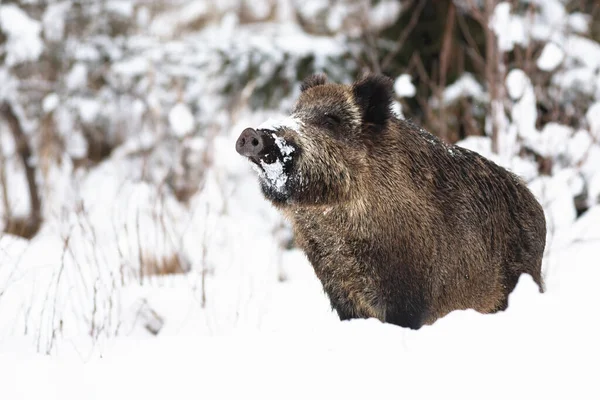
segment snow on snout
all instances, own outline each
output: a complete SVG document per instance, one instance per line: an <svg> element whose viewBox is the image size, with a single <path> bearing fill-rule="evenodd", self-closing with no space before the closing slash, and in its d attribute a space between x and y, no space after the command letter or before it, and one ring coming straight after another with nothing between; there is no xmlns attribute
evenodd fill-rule
<svg viewBox="0 0 600 400"><path fill-rule="evenodd" d="M299 133L300 132L301 122L297 118L291 117L287 117L282 119L276 119L270 118L261 124L256 128L259 130L267 130L276 131L280 129L287 128L295 131Z"/></svg>
<svg viewBox="0 0 600 400"><path fill-rule="evenodd" d="M290 159L290 155L294 152L294 148L286 142L283 138L279 137L274 134L272 134L276 144L278 147L280 151L282 156L284 157L284 161L288 161Z"/></svg>
<svg viewBox="0 0 600 400"><path fill-rule="evenodd" d="M273 133L271 133L280 152L281 156L276 159L274 163L267 163L262 160L259 162L263 170L258 172L267 182L279 192L283 192L285 189L285 185L288 179L288 177L284 170L284 163L285 163L291 160L291 155L294 151L294 148L290 145L282 138ZM260 129L269 129L267 128L257 128Z"/></svg>

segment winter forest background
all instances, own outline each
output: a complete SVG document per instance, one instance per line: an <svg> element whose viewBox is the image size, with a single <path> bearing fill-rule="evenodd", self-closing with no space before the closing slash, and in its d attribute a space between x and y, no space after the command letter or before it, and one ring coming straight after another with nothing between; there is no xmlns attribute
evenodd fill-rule
<svg viewBox="0 0 600 400"><path fill-rule="evenodd" d="M593 0L89 0L1 0L0 9L0 277L0 398L157 398L166 396L224 398L390 397L405 393L417 398L448 396L487 398L526 395L593 399L599 397L600 257L600 2ZM368 320L339 323L305 257L295 248L289 226L261 196L254 173L234 149L235 139L244 128L287 113L299 92L299 82L313 72L325 72L332 81L349 83L366 72L381 72L395 79L395 111L445 140L475 150L522 176L544 207L549 230L544 270L548 293L541 295L528 277L522 277L506 312L483 316L471 311L458 311L417 332Z"/></svg>

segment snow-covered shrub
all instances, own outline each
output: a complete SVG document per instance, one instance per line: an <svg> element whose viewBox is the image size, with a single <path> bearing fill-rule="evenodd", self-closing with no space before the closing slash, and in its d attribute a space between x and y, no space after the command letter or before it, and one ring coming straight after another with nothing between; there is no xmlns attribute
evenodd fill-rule
<svg viewBox="0 0 600 400"><path fill-rule="evenodd" d="M377 55L373 67L394 76L410 76L416 88L414 96L399 97L404 116L418 121L445 140L488 149L490 156L531 182L542 176L560 175L566 169L577 176L569 195L578 215L598 202L595 154L598 142L594 134L598 112L594 106L600 98L600 44L597 33L600 10L592 2L551 0L486 1L461 0L452 2L414 2L406 13L402 13L398 21L383 32L383 39L365 45L365 53L375 48Z"/></svg>
<svg viewBox="0 0 600 400"><path fill-rule="evenodd" d="M121 301L124 288L132 284L152 285L161 280L155 275L187 273L202 304L210 304L211 278L218 271L223 274L239 252L232 251L224 255L218 249L240 232L228 204L235 203L241 162L230 155L229 137L236 131L289 107L302 77L316 71L326 72L335 80L349 81L358 68L343 36L315 36L302 28L285 8L286 2L208 1L148 2L133 0L90 3L66 0L58 3L28 2L0 5L1 100L12 105L33 155L26 162L34 171L33 179L42 199L43 227L38 240L54 247L46 256L47 273L35 275L40 263L34 256L18 256L11 262L26 275L24 288L15 282L15 276L6 268L0 275L3 296L30 309L34 319L0 307L0 315L13 320L11 328L31 333L40 351L55 350L57 337L74 337L85 331L97 343L123 331L131 310ZM29 214L30 209L22 164L16 156L16 145L2 124L2 171L8 178L3 180L3 217ZM285 237L286 228L267 211L265 232ZM282 252L284 246L265 244L266 252ZM272 273L273 279L285 279L281 270ZM30 285L34 275L38 289Z"/></svg>

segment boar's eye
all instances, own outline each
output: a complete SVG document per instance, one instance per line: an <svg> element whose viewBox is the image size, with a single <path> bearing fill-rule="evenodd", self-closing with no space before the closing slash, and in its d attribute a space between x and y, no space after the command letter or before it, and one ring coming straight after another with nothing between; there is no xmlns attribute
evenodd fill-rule
<svg viewBox="0 0 600 400"><path fill-rule="evenodd" d="M324 114L322 120L322 125L326 127L332 129L336 127L341 123L341 119L337 115L331 114Z"/></svg>

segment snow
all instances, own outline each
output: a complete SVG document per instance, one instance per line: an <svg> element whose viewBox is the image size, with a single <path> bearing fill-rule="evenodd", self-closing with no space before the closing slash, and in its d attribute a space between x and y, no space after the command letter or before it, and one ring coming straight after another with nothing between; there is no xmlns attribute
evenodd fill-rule
<svg viewBox="0 0 600 400"><path fill-rule="evenodd" d="M566 151L565 143L568 143L573 133L573 128L553 122L545 125L540 133L538 142L535 146L539 153L544 156L551 156L556 157Z"/></svg>
<svg viewBox="0 0 600 400"><path fill-rule="evenodd" d="M191 133L194 127L194 117L188 106L182 103L177 103L171 110L168 116L168 120L172 130L176 137L183 137Z"/></svg>
<svg viewBox="0 0 600 400"><path fill-rule="evenodd" d="M55 110L59 104L60 100L59 96L55 93L50 93L44 98L42 107L44 111L44 112L49 113Z"/></svg>
<svg viewBox="0 0 600 400"><path fill-rule="evenodd" d="M42 20L44 36L48 40L56 42L62 40L65 32L65 18L70 5L67 1L49 4L44 14Z"/></svg>
<svg viewBox="0 0 600 400"><path fill-rule="evenodd" d="M301 133L301 121L293 117L285 117L280 119L270 118L265 121L259 125L256 129L261 130L261 129L266 130L276 131L280 129L289 129L299 133Z"/></svg>
<svg viewBox="0 0 600 400"><path fill-rule="evenodd" d="M101 108L101 104L95 99L82 98L78 101L77 105L79 112L79 114L82 120L87 123L93 123L97 116L100 112Z"/></svg>
<svg viewBox="0 0 600 400"><path fill-rule="evenodd" d="M600 175L596 173L588 181L588 188L587 204L596 204L600 203Z"/></svg>
<svg viewBox="0 0 600 400"><path fill-rule="evenodd" d="M513 69L507 77L506 83L508 91L509 96L514 100L519 100L524 95L525 91L529 88L530 84L529 79L523 71L519 69Z"/></svg>
<svg viewBox="0 0 600 400"><path fill-rule="evenodd" d="M273 139L274 137L275 142L279 149L281 154L284 156L284 161L294 152L294 148L286 142L284 138L280 137L273 133L272 132Z"/></svg>
<svg viewBox="0 0 600 400"><path fill-rule="evenodd" d="M548 26L552 27L561 26L567 19L567 13L565 7L561 2L561 0L535 0L531 2L540 7L541 15L544 19Z"/></svg>
<svg viewBox="0 0 600 400"><path fill-rule="evenodd" d="M562 73L558 73L552 78L562 90L576 90L593 96L596 90L594 80L597 79L595 71L593 69L586 67L574 67Z"/></svg>
<svg viewBox="0 0 600 400"><path fill-rule="evenodd" d="M189 2L182 7L178 7L174 10L160 14L155 18L150 26L150 32L155 35L163 37L171 37L175 35L178 29L197 20L208 17L211 7L209 1L199 0Z"/></svg>
<svg viewBox="0 0 600 400"><path fill-rule="evenodd" d="M586 67L592 69L600 68L600 44L592 40L583 37L572 35L567 38L564 48L569 57L570 57L577 61Z"/></svg>
<svg viewBox="0 0 600 400"><path fill-rule="evenodd" d="M586 114L586 118L590 128L590 131L595 138L595 140L600 141L600 101L599 101L591 105Z"/></svg>
<svg viewBox="0 0 600 400"><path fill-rule="evenodd" d="M84 88L87 86L87 79L88 71L86 65L83 63L75 63L66 77L66 85L68 89L72 90Z"/></svg>
<svg viewBox="0 0 600 400"><path fill-rule="evenodd" d="M325 11L327 7L327 3L321 0L307 0L303 1L298 1L296 5L298 7L298 11L304 18L308 18L313 19L317 17L319 13Z"/></svg>
<svg viewBox="0 0 600 400"><path fill-rule="evenodd" d="M139 26L146 26L150 23L151 19L151 16L149 8L145 6L140 6L137 11L136 17L136 21Z"/></svg>
<svg viewBox="0 0 600 400"><path fill-rule="evenodd" d="M492 156L491 146L491 142L490 138L483 136L470 136L456 143L456 145L473 151L478 153L483 156L489 158Z"/></svg>
<svg viewBox="0 0 600 400"><path fill-rule="evenodd" d="M483 392L489 399L504 398L518 394L525 397L563 397L594 398L600 393L592 366L600 354L597 338L600 333L598 321L593 305L598 298L592 281L577 282L578 276L600 277L592 261L595 253L591 247L580 243L567 250L557 251L550 266L563 266L550 275L548 294L540 295L531 279L524 276L510 299L509 310L496 315L482 316L472 311L454 312L431 326L414 331L380 323L374 320L357 320L346 322L320 321L305 325L310 320L302 313L297 324L289 317L287 327L276 329L242 329L231 335L198 337L188 333L140 339L124 338L113 345L103 356L83 359L53 358L24 352L18 342L3 351L4 356L0 361L0 372L5 379L3 394L8 398L86 398L92 392L96 398L115 398L128 397L156 399L171 396L185 399L197 398L199 393L210 398L302 398L327 397L362 398L367 397L394 398L401 383L403 395L413 398L451 398L480 399ZM339 384L352 379L353 385ZM575 326L564 321L576 320ZM286 299L279 294L279 301Z"/></svg>
<svg viewBox="0 0 600 400"><path fill-rule="evenodd" d="M592 138L589 132L584 130L576 131L568 142L565 150L568 155L570 159L572 164L576 165L581 163L584 159L588 151L592 146Z"/></svg>
<svg viewBox="0 0 600 400"><path fill-rule="evenodd" d="M27 189L27 184L23 174L23 167L18 159L11 157L15 150L14 142L4 130L0 136L1 150L5 160L5 168L4 172L6 178L7 184L11 189L8 193L8 203L13 215L20 216L28 215L30 208L30 202ZM4 200L0 206L0 210L4 213ZM0 235L0 239L4 236L5 235ZM1 224L4 225L4 220Z"/></svg>
<svg viewBox="0 0 600 400"><path fill-rule="evenodd" d="M506 85L509 96L516 102L512 108L511 114L513 125L516 129L520 137L526 140L529 145L536 147L540 140L539 133L535 126L537 115L536 100L534 90L531 82L528 76L520 69L513 69L508 74L506 80Z"/></svg>
<svg viewBox="0 0 600 400"><path fill-rule="evenodd" d="M130 18L133 14L134 9L134 5L131 1L125 0L108 0L105 6L107 11L115 13L121 16L126 18Z"/></svg>
<svg viewBox="0 0 600 400"><path fill-rule="evenodd" d="M565 58L562 65L566 67L564 71L560 71L552 77L552 81L563 90L576 93L580 92L590 96L597 96L600 92L600 44L585 37L573 34L557 35L558 43L565 53Z"/></svg>
<svg viewBox="0 0 600 400"><path fill-rule="evenodd" d="M511 6L509 2L501 2L496 5L490 24L491 28L497 36L498 44L499 49L504 52L511 51L516 44L523 45L527 44L527 36L521 19L510 14Z"/></svg>
<svg viewBox="0 0 600 400"><path fill-rule="evenodd" d="M275 188L279 192L283 191L288 178L284 171L283 164L279 159L274 162L269 164L263 161L260 162L261 165L264 172L264 176L271 186Z"/></svg>
<svg viewBox="0 0 600 400"><path fill-rule="evenodd" d="M562 229L565 229L572 225L576 217L576 211L573 202L569 181L571 177L570 171L563 172L551 177L539 177L528 186L541 202L544 207L547 223L547 230L551 232Z"/></svg>
<svg viewBox="0 0 600 400"><path fill-rule="evenodd" d="M300 56L313 55L318 58L316 59L317 70L323 67L325 60L322 60L322 57L340 54L341 50L339 41L324 38L309 36L301 32L290 28L290 32L286 32L282 35L275 35L273 38L277 47L285 52Z"/></svg>
<svg viewBox="0 0 600 400"><path fill-rule="evenodd" d="M40 35L42 29L40 22L31 18L22 10L18 6L11 4L6 5L0 5L0 29L7 35L8 39L6 45L6 65L11 66L28 61L34 61L40 56L43 50L43 44Z"/></svg>
<svg viewBox="0 0 600 400"><path fill-rule="evenodd" d="M472 97L476 100L483 101L487 99L482 87L471 74L465 73L453 83L447 86L444 92L443 98L445 104L450 104L456 101L462 97Z"/></svg>
<svg viewBox="0 0 600 400"><path fill-rule="evenodd" d="M576 12L568 15L568 23L571 30L575 33L583 34L588 32L591 16Z"/></svg>
<svg viewBox="0 0 600 400"><path fill-rule="evenodd" d="M414 97L416 93L416 89L412 83L412 77L407 74L402 74L395 80L394 85L394 91L398 97Z"/></svg>
<svg viewBox="0 0 600 400"><path fill-rule="evenodd" d="M381 30L393 24L397 20L402 8L401 2L393 0L384 0L376 3L368 9L368 19L371 29Z"/></svg>
<svg viewBox="0 0 600 400"><path fill-rule="evenodd" d="M132 76L145 74L149 70L149 65L148 60L144 58L138 57L139 58L134 58L117 63L112 64L112 70L117 74Z"/></svg>
<svg viewBox="0 0 600 400"><path fill-rule="evenodd" d="M559 46L552 42L550 42L545 45L543 50L540 56L537 61L538 68L544 71L549 71L553 70L558 67L563 60L565 56L564 52Z"/></svg>
<svg viewBox="0 0 600 400"><path fill-rule="evenodd" d="M83 158L86 156L88 149L88 144L86 140L81 133L75 132L67 138L65 146L66 151L71 157L76 158Z"/></svg>
<svg viewBox="0 0 600 400"><path fill-rule="evenodd" d="M585 177L588 184L588 204L596 204L600 203L600 147L596 145L588 147L581 163L580 170Z"/></svg>
<svg viewBox="0 0 600 400"><path fill-rule="evenodd" d="M256 0L251 3L251 6L247 7L248 11L253 18L257 20L263 20L267 18L271 12L273 6L273 2L269 0Z"/></svg>
<svg viewBox="0 0 600 400"><path fill-rule="evenodd" d="M348 8L341 4L335 4L327 11L327 26L330 31L336 32L341 30L344 24L344 20L348 15Z"/></svg>

